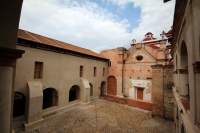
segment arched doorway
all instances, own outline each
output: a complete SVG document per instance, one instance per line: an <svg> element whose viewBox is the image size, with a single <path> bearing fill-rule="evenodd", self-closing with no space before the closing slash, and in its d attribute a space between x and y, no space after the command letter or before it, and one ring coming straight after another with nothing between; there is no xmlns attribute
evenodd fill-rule
<svg viewBox="0 0 200 133"><path fill-rule="evenodd" d="M183 124L182 123L181 129L181 133L185 133L185 129Z"/></svg>
<svg viewBox="0 0 200 133"><path fill-rule="evenodd" d="M90 96L93 96L93 85L90 83L89 82L90 88Z"/></svg>
<svg viewBox="0 0 200 133"><path fill-rule="evenodd" d="M69 102L79 99L80 95L79 97L80 89L81 88L77 85L75 85L71 87L69 93Z"/></svg>
<svg viewBox="0 0 200 133"><path fill-rule="evenodd" d="M189 84L188 75L188 54L187 47L185 41L182 41L180 52L180 67L181 69L179 71L180 77L179 82L181 91L180 89L180 91L181 95L188 96L188 100L189 98L189 86L188 82Z"/></svg>
<svg viewBox="0 0 200 133"><path fill-rule="evenodd" d="M43 90L43 109L44 109L51 107L59 105L58 104L58 94L56 89L52 88L45 88L47 89Z"/></svg>
<svg viewBox="0 0 200 133"><path fill-rule="evenodd" d="M116 90L117 86L117 82L115 77L113 76L109 76L107 80L107 93L110 95L116 95L117 94Z"/></svg>
<svg viewBox="0 0 200 133"><path fill-rule="evenodd" d="M25 108L26 98L23 94L19 92L15 92L14 95L14 102L13 113L13 117L22 116L20 115L25 115Z"/></svg>
<svg viewBox="0 0 200 133"><path fill-rule="evenodd" d="M181 68L185 68L188 64L188 54L186 45L185 41L182 41L181 48L180 53L181 51L180 55L181 53L181 59L180 66Z"/></svg>
<svg viewBox="0 0 200 133"><path fill-rule="evenodd" d="M101 84L100 93L100 95L104 95L106 91L106 82L104 80Z"/></svg>

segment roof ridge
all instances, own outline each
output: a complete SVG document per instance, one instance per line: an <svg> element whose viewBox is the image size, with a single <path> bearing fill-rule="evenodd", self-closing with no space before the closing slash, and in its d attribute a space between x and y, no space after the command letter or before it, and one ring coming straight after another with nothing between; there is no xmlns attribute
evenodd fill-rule
<svg viewBox="0 0 200 133"><path fill-rule="evenodd" d="M93 51L89 49L83 48L82 47L71 44L61 41L51 38L47 37L34 33L20 29L19 28L18 37L20 38L32 41L38 42L43 44L50 45L57 47L67 49L65 50L70 50L81 53L88 55L94 56L102 58L103 58L107 59L101 55L100 54ZM22 33L24 32L25 34Z"/></svg>
<svg viewBox="0 0 200 133"><path fill-rule="evenodd" d="M32 37L38 41L42 43L41 41L32 35L27 31L24 30L24 32Z"/></svg>

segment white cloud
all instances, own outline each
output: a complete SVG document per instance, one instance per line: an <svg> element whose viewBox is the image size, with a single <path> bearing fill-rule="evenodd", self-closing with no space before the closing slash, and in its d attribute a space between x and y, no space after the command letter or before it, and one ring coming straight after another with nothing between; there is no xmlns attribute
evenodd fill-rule
<svg viewBox="0 0 200 133"><path fill-rule="evenodd" d="M169 30L172 24L173 15L173 11L172 6L175 3L172 1L165 4L160 0L153 0L149 1L143 0L103 0L106 2L111 2L114 4L119 5L120 8L125 8L126 4L134 2L134 7L141 7L141 16L140 23L138 27L132 30L132 33L128 32L128 29L130 26L129 22L125 19L119 21L118 16L117 16L106 9L101 8L100 6L95 3L88 0L82 0L78 2L69 0L24 0L23 4L21 17L20 24L20 28L55 39L90 49L94 51L99 52L104 49L111 48L120 47L124 46L129 49L131 41L134 37L138 42L143 38L145 33L149 31L153 32L153 34L158 36L164 29L165 31Z"/></svg>
<svg viewBox="0 0 200 133"><path fill-rule="evenodd" d="M34 0L25 0L22 9L22 16L20 22L20 28L39 34L69 43L90 49L96 51L102 46L111 47L109 46L115 47L122 46L128 43L130 39L130 35L127 31L127 27L129 27L127 20L117 21L117 16L106 10L100 7L95 3L87 1L81 4L74 1L71 2L67 1L60 1L59 3L53 0L49 1L41 0L42 1Z"/></svg>
<svg viewBox="0 0 200 133"><path fill-rule="evenodd" d="M162 0L106 0L108 1L119 6L119 7L123 7L127 4L132 3L134 4L134 7L140 7L141 9L141 15L140 22L138 27L132 30L131 36L137 40L137 42L140 42L144 37L145 33L149 32L149 31L153 33L154 35L154 37L159 38L160 33L163 31L167 32L170 30L173 23L174 8L175 2L174 0L169 2L165 3L164 4Z"/></svg>

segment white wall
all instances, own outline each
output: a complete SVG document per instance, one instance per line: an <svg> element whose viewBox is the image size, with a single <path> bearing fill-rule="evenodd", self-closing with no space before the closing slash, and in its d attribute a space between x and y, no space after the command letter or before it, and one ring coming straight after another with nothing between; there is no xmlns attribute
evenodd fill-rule
<svg viewBox="0 0 200 133"><path fill-rule="evenodd" d="M140 87L143 88L144 88L143 93L143 101L150 102L151 102L151 98L152 86L152 81L150 80L142 80L130 79L130 80L132 83L132 88L129 88L129 97L133 99L136 99L137 97L136 88Z"/></svg>

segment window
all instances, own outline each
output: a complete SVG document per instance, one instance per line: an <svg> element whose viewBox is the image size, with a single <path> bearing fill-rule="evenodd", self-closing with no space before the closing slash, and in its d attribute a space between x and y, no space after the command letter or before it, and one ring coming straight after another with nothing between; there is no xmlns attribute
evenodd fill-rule
<svg viewBox="0 0 200 133"><path fill-rule="evenodd" d="M143 56L140 55L135 58L139 61L141 61L143 58Z"/></svg>
<svg viewBox="0 0 200 133"><path fill-rule="evenodd" d="M103 68L103 76L105 76L105 68Z"/></svg>
<svg viewBox="0 0 200 133"><path fill-rule="evenodd" d="M108 61L108 67L111 67L111 61Z"/></svg>
<svg viewBox="0 0 200 133"><path fill-rule="evenodd" d="M94 76L96 76L96 67L94 67Z"/></svg>
<svg viewBox="0 0 200 133"><path fill-rule="evenodd" d="M83 66L80 66L80 77L84 76L83 75Z"/></svg>
<svg viewBox="0 0 200 133"><path fill-rule="evenodd" d="M42 77L43 66L43 62L35 62L34 74L34 78L37 79L41 79Z"/></svg>

